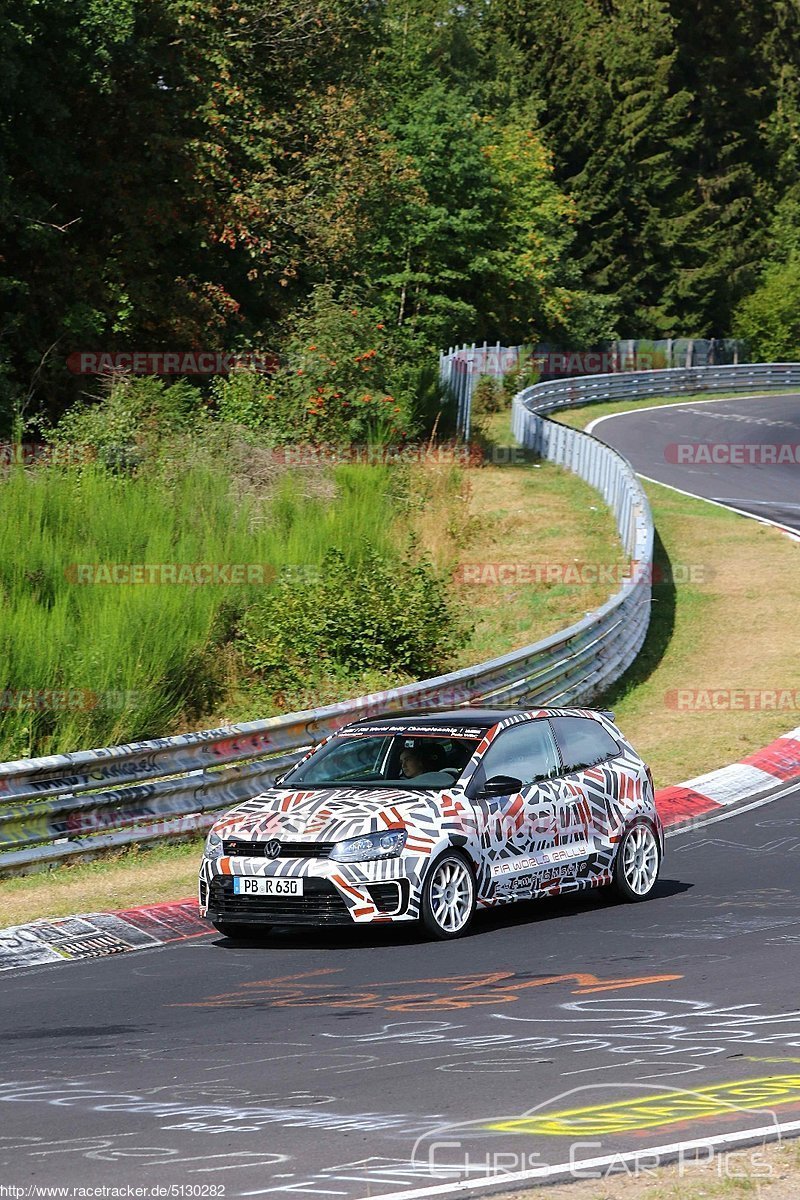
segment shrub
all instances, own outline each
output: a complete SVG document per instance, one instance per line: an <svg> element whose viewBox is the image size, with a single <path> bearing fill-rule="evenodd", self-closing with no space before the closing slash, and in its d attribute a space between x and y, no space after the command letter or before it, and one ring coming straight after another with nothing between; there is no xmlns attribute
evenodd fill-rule
<svg viewBox="0 0 800 1200"><path fill-rule="evenodd" d="M472 415L478 417L499 412L506 406L505 397L500 381L491 376L485 375L478 378L472 397Z"/></svg>
<svg viewBox="0 0 800 1200"><path fill-rule="evenodd" d="M426 438L433 435L438 439L450 439L456 435L458 406L455 396L451 389L442 383L434 353L429 349L420 349L408 362L400 363L394 373L395 393L409 397L409 408L412 414L409 432ZM408 350L414 355L414 348L409 345Z"/></svg>
<svg viewBox="0 0 800 1200"><path fill-rule="evenodd" d="M362 307L354 293L338 297L329 285L318 285L286 344L284 365L269 377L240 373L213 384L212 391L220 417L257 431L271 444L290 441L320 444L382 444L407 438L413 424L413 395L401 366L402 354L376 312ZM394 383L403 384L399 392Z"/></svg>
<svg viewBox="0 0 800 1200"><path fill-rule="evenodd" d="M234 371L228 376L218 376L213 379L210 388L211 399L215 402L217 415L223 422L235 424L251 431L269 431L275 427L282 428L290 427L289 413L278 419L278 407L270 377L253 370Z"/></svg>
<svg viewBox="0 0 800 1200"><path fill-rule="evenodd" d="M328 550L317 576L285 574L267 596L249 609L240 627L239 649L247 666L260 675L268 688L290 693L304 689L324 674L359 675L368 670L403 671L418 679L439 672L448 655L465 642L467 633L450 607L444 582L435 574L429 563L410 554L398 560L394 555L365 546L360 564L350 564L341 550Z"/></svg>
<svg viewBox="0 0 800 1200"><path fill-rule="evenodd" d="M512 369L504 374L502 380L502 387L507 407L511 405L514 397L518 392L539 382L540 373L531 362Z"/></svg>
<svg viewBox="0 0 800 1200"><path fill-rule="evenodd" d="M66 413L51 438L58 446L69 443L91 448L102 465L114 470L129 471L158 455L162 442L169 437L195 435L206 416L200 393L196 386L183 379L167 382L157 377L117 375L110 382L105 396L96 401L80 403Z"/></svg>

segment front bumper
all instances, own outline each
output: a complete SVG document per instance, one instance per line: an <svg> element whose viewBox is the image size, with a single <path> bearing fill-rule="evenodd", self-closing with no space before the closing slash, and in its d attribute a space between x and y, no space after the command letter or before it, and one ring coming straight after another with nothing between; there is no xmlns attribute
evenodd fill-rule
<svg viewBox="0 0 800 1200"><path fill-rule="evenodd" d="M417 891L405 871L402 858L371 864L297 864L290 872L265 870L264 860L236 859L203 861L199 881L200 914L215 923L266 925L345 925L415 919L418 915ZM234 893L234 877L246 875L273 875L300 877L303 881L303 896L238 895Z"/></svg>

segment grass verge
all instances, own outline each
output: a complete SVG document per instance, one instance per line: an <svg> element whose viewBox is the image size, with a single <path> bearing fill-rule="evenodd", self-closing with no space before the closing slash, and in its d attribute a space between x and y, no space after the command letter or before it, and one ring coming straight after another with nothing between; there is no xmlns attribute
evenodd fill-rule
<svg viewBox="0 0 800 1200"><path fill-rule="evenodd" d="M420 542L453 578L457 605L473 627L471 638L450 664L454 668L467 666L539 640L566 627L606 602L617 586L594 578L594 569L586 573L587 582L571 582L577 565L609 569L618 579L626 563L613 518L594 489L567 470L547 462L532 464L491 464L461 472L462 488L459 496L441 497L435 483L411 521Z"/></svg>
<svg viewBox="0 0 800 1200"><path fill-rule="evenodd" d="M162 845L147 849L128 849L93 862L60 867L48 872L23 877L0 880L0 928L20 924L43 917L67 916L79 913L122 909L139 905L173 901L195 894L197 874L203 839L197 838L178 845Z"/></svg>
<svg viewBox="0 0 800 1200"><path fill-rule="evenodd" d="M800 606L800 546L775 529L648 482L645 486L656 524L655 569L662 581L654 583L651 621L646 641L635 663L603 699L613 707L622 729L651 764L658 787L677 782L735 761L760 748L798 723L798 713L769 706L769 694L799 687L797 613Z"/></svg>
<svg viewBox="0 0 800 1200"><path fill-rule="evenodd" d="M537 1200L544 1196L548 1200L702 1200L735 1200L746 1196L757 1200L796 1200L800 1193L800 1144L794 1140L778 1144L769 1144L719 1154L707 1162L644 1169L635 1175L622 1172L604 1178L551 1186L514 1193L506 1200Z"/></svg>

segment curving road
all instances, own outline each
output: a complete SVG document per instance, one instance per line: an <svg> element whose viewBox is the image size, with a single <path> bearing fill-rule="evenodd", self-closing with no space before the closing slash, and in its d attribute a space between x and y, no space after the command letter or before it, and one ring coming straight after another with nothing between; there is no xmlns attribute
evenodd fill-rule
<svg viewBox="0 0 800 1200"><path fill-rule="evenodd" d="M484 1190L499 1174L600 1159L600 1174L609 1155L738 1131L800 1125L800 1014L797 1010L800 950L800 789L672 838L656 897L639 906L616 905L601 894L531 904L479 917L474 934L460 943L427 943L401 927L372 931L277 932L261 944L235 945L216 935L129 955L8 973L0 997L0 1183L21 1185L195 1187L172 1195L378 1197L468 1181Z"/></svg>
<svg viewBox="0 0 800 1200"><path fill-rule="evenodd" d="M457 943L423 943L408 929L276 933L261 943L234 945L214 934L136 954L7 973L0 998L0 1185L161 1187L174 1197L291 1196L359 1198L446 1191L459 1182L483 1192L506 1173L549 1179L571 1172L601 1175L624 1155L665 1146L645 1161L668 1160L702 1137L727 1137L734 1151L777 1131L800 1132L800 894L800 789L788 789L777 799L672 837L656 897L641 906L617 906L600 893L482 914L471 937ZM800 398L783 396L641 410L598 423L597 435L622 451L648 477L800 530L799 465L751 463L739 466L677 461L676 444L800 445Z"/></svg>
<svg viewBox="0 0 800 1200"><path fill-rule="evenodd" d="M645 478L654 480L800 532L800 395L778 395L729 400L695 401L653 408L641 408L596 420L587 427L597 437L622 453Z"/></svg>

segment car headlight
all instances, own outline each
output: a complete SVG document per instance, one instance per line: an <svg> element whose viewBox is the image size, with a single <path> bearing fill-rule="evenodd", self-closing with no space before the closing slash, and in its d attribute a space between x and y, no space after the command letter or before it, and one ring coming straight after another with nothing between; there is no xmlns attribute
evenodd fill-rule
<svg viewBox="0 0 800 1200"><path fill-rule="evenodd" d="M209 859L214 860L219 859L223 854L223 839L211 829L207 836L204 849L204 856Z"/></svg>
<svg viewBox="0 0 800 1200"><path fill-rule="evenodd" d="M360 862L384 859L398 856L402 852L407 836L406 830L389 830L350 839L336 843L329 855L330 859L341 862Z"/></svg>

